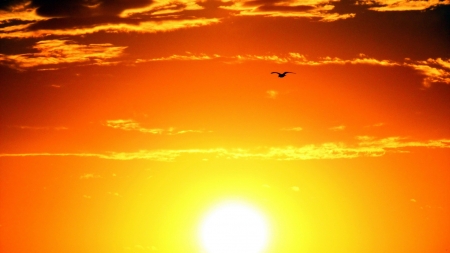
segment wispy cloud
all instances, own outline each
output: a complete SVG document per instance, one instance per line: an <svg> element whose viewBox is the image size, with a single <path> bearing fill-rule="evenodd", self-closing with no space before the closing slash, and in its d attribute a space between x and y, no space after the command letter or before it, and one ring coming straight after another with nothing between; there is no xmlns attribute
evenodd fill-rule
<svg viewBox="0 0 450 253"><path fill-rule="evenodd" d="M327 56L318 58L314 60L308 58L303 54L292 52L285 55L245 55L225 56L217 54L210 54L186 52L186 54L178 54L162 57L142 59L124 59L126 47L115 46L109 43L101 44L92 44L82 45L70 40L45 40L37 42L33 47L39 52L33 53L10 55L0 54L0 64L13 68L22 70L31 68L52 69L57 69L65 64L102 65L126 64L131 65L159 61L201 61L215 60L222 61L227 64L240 63L251 61L261 61L270 62L278 64L294 64L304 66L343 65L349 64L354 65L370 65L388 67L404 67L413 69L424 76L423 85L425 88L429 87L434 83L441 83L450 84L450 59L444 59L440 58L423 60L413 60L406 58L404 62L400 62L389 60L369 57L364 54L360 54L356 57L351 59L343 59L336 57ZM277 94L273 89L266 92L270 98L276 98Z"/></svg>
<svg viewBox="0 0 450 253"><path fill-rule="evenodd" d="M301 127L293 127L291 128L282 128L281 131L294 131L299 132L297 131L301 131L304 129Z"/></svg>
<svg viewBox="0 0 450 253"><path fill-rule="evenodd" d="M343 65L349 64L354 65L370 65L388 67L404 67L414 69L424 76L423 83L424 87L429 87L434 83L441 83L450 84L450 59L444 59L440 58L434 59L431 58L424 61L414 61L407 58L404 62L399 62L390 60L373 58L361 53L357 57L350 59L343 59L336 57L325 56L314 60L309 59L304 55L296 52L292 52L286 55L246 55L222 56L217 54L211 55L201 54L197 55L189 53L185 55L176 55L151 59L139 59L136 63L152 61L203 60L210 60L214 59L221 60L229 64L238 63L242 63L250 61L264 61L279 64L293 64L305 66Z"/></svg>
<svg viewBox="0 0 450 253"><path fill-rule="evenodd" d="M319 20L328 22L343 19L351 18L356 15L353 13L340 14L332 11L334 8L333 1L325 0L308 0L304 1L300 0L292 0L288 1L280 0L231 0L232 5L220 7L228 10L237 11L237 15L246 16L284 17L293 17L297 18L301 17L308 18L315 18Z"/></svg>
<svg viewBox="0 0 450 253"><path fill-rule="evenodd" d="M141 33L150 33L165 32L188 28L198 27L215 24L219 22L219 19L215 18L200 18L196 19L184 19L170 20L148 21L143 21L138 24L128 23L106 24L96 24L89 27L59 28L49 29L51 28L30 29L32 24L29 24L15 27L14 29L8 28L1 29L0 38L22 38L41 37L45 37L50 35L67 36L83 35L101 32L112 33L128 33L132 32Z"/></svg>
<svg viewBox="0 0 450 253"><path fill-rule="evenodd" d="M60 126L56 127L44 126L33 126L19 125L17 126L9 126L12 128L16 128L26 130L54 130L58 131L62 130L66 130L70 129L68 127Z"/></svg>
<svg viewBox="0 0 450 253"><path fill-rule="evenodd" d="M37 8L33 7L34 8L30 7L30 2L21 2L8 6L0 6L4 8L0 10L0 24L4 24L8 27L11 25L15 26L16 24L13 22L22 21L33 21L44 20L48 18L39 16L36 12Z"/></svg>
<svg viewBox="0 0 450 253"><path fill-rule="evenodd" d="M342 131L346 129L346 126L344 125L340 125L338 126L330 127L329 129L332 131Z"/></svg>
<svg viewBox="0 0 450 253"><path fill-rule="evenodd" d="M186 52L186 55L175 55L164 57L155 58L147 59L138 59L134 62L137 63L151 62L160 61L169 61L173 60L180 61L190 61L205 60L209 60L216 59L220 58L220 55L216 54L212 55L202 54L193 54L189 52Z"/></svg>
<svg viewBox="0 0 450 253"><path fill-rule="evenodd" d="M74 63L80 63L94 65L104 65L114 63L110 60L123 55L123 52L126 47L122 47L114 46L110 43L81 45L69 40L44 40L36 43L36 45L32 47L37 50L37 53L32 53L13 55L8 55L0 54L0 64L6 65L12 68L19 69L34 68L32 67L55 65Z"/></svg>
<svg viewBox="0 0 450 253"><path fill-rule="evenodd" d="M109 120L104 123L105 126L117 129L128 131L138 131L143 133L160 134L173 135L191 133L202 133L206 131L202 130L178 130L172 127L170 128L165 129L161 128L148 128L144 127L139 123L131 119L119 119L117 120Z"/></svg>
<svg viewBox="0 0 450 253"><path fill-rule="evenodd" d="M431 58L425 61L408 61L403 65L410 67L414 69L420 73L426 76L423 82L424 87L430 87L434 83L441 83L450 84L450 59L444 60L440 58L435 59L431 59Z"/></svg>
<svg viewBox="0 0 450 253"><path fill-rule="evenodd" d="M277 98L278 94L278 92L274 90L270 90L266 91L266 92L269 98L273 99Z"/></svg>
<svg viewBox="0 0 450 253"><path fill-rule="evenodd" d="M381 139L377 139L373 137L369 136L359 136L356 138L360 141L358 146L365 147L381 147L384 149L396 149L416 147L437 148L450 148L450 139L432 140L424 142L420 141L408 141L408 138L404 137L395 136Z"/></svg>
<svg viewBox="0 0 450 253"><path fill-rule="evenodd" d="M91 173L87 173L82 175L78 178L83 179L88 179L101 178L101 176L100 175L96 175Z"/></svg>
<svg viewBox="0 0 450 253"><path fill-rule="evenodd" d="M339 142L334 142L319 144L313 144L301 146L267 147L260 147L252 149L248 149L236 148L232 149L222 148L200 149L175 149L153 150L141 150L137 152L118 152L96 153L36 153L14 154L0 154L0 157L18 157L41 156L60 156L93 157L114 160L134 160L138 159L169 162L183 156L196 156L213 158L236 159L282 160L303 160L326 159L348 159L362 157L379 157L384 155L388 152L410 152L404 149L415 148L450 148L450 139L446 139L423 141L410 141L406 138L400 137L391 137L380 139L368 136L357 136L357 143L352 145ZM84 174L81 178L87 179L96 177L90 174Z"/></svg>
<svg viewBox="0 0 450 253"><path fill-rule="evenodd" d="M381 122L380 123L376 123L371 125L364 126L367 128L374 127L381 127L385 125L385 123Z"/></svg>
<svg viewBox="0 0 450 253"><path fill-rule="evenodd" d="M145 15L152 16L158 15L179 13L184 11L195 10L201 10L205 8L198 4L201 3L193 0L177 0L173 1L167 0L154 0L151 5L146 6L141 8L136 8L125 10L120 14L120 17L132 17Z"/></svg>
<svg viewBox="0 0 450 253"><path fill-rule="evenodd" d="M159 128L146 128L142 127L139 123L134 121L135 120L127 119L120 119L116 120L108 120L104 125L111 128L123 130L128 131L137 131L145 133L160 134L164 131L163 129Z"/></svg>
<svg viewBox="0 0 450 253"><path fill-rule="evenodd" d="M373 0L371 1L360 1L359 3L362 5L366 4L367 5L377 5L377 7L372 7L368 9L378 11L413 11L424 10L434 6L441 5L450 4L450 0L433 0L421 1L399 0Z"/></svg>

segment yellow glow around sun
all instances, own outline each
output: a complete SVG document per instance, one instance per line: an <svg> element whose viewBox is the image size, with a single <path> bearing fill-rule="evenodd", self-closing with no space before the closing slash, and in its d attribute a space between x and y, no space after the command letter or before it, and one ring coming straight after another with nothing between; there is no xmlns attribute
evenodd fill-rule
<svg viewBox="0 0 450 253"><path fill-rule="evenodd" d="M207 253L261 253L264 249L268 242L268 224L262 214L252 207L241 202L228 202L217 206L208 213L202 222L200 228L200 239L203 247Z"/></svg>

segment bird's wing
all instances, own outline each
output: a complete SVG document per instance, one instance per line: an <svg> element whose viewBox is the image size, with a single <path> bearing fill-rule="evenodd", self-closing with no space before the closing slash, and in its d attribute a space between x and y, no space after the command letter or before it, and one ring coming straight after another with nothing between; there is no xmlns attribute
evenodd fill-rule
<svg viewBox="0 0 450 253"><path fill-rule="evenodd" d="M283 74L291 73L296 74L293 72L284 72Z"/></svg>
<svg viewBox="0 0 450 253"><path fill-rule="evenodd" d="M275 74L281 74L278 72L271 72L271 74L277 73Z"/></svg>

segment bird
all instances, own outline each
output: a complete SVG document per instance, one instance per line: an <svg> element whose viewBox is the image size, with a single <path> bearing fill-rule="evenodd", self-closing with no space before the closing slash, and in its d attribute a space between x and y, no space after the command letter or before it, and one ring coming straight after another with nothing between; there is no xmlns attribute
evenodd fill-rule
<svg viewBox="0 0 450 253"><path fill-rule="evenodd" d="M287 75L285 74L291 73L296 74L293 72L285 72L281 73L277 72L271 72L271 74L275 74L274 73L278 74L278 77L281 78L285 77Z"/></svg>

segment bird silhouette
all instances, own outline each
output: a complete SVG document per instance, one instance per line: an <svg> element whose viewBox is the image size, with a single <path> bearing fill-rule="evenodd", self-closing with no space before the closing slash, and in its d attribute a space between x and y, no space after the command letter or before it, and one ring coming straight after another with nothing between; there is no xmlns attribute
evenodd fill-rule
<svg viewBox="0 0 450 253"><path fill-rule="evenodd" d="M275 74L274 73L278 74L278 77L281 78L285 77L287 75L285 74L291 73L296 74L293 72L285 72L281 73L277 72L271 72L271 74Z"/></svg>

